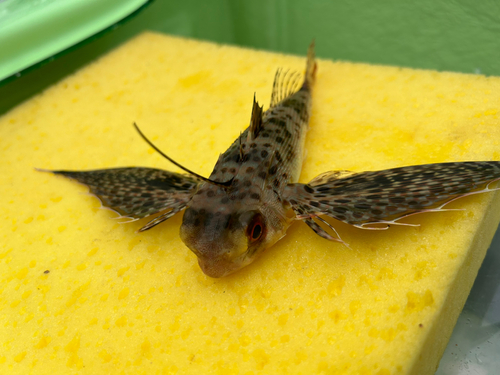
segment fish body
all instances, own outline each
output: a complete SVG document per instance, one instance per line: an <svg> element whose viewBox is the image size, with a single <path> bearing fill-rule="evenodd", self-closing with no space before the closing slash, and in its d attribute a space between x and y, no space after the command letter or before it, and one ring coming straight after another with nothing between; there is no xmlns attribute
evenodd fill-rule
<svg viewBox="0 0 500 375"><path fill-rule="evenodd" d="M282 194L287 185L298 181L302 164L304 145L311 109L311 95L315 77L316 64L314 60L314 45L309 49L305 78L299 89L293 93L294 85L292 81L298 75L278 72L276 76L270 107L265 113L254 100L250 125L219 158L209 179L220 183L231 182L226 185L217 185L210 182L203 182L187 206L180 231L181 239L197 256L201 268L209 276L220 277L235 271L250 263L260 253L282 238L293 221L295 214L289 203L283 199Z"/></svg>
<svg viewBox="0 0 500 375"><path fill-rule="evenodd" d="M313 42L309 48L304 79L299 85L299 74L278 70L275 77L270 107L264 112L254 99L250 124L219 158L209 178L201 176L180 165L161 152L137 129L142 137L156 150L188 173L182 174L151 168L120 168L84 171L50 171L76 180L88 186L91 193L100 199L102 205L133 221L159 213L139 231L150 229L185 209L180 234L182 241L196 254L200 267L210 277L221 277L236 271L249 264L262 252L280 240L294 221L301 220L320 236L329 240L343 243L331 223L322 218L326 216L362 229L386 229L393 225L410 225L399 220L414 214L446 210L445 205L463 196L496 190L491 184L500 179L500 162L496 161L429 164L366 172L332 171L321 174L306 184L298 183L303 158L305 138L309 121L317 66Z"/></svg>

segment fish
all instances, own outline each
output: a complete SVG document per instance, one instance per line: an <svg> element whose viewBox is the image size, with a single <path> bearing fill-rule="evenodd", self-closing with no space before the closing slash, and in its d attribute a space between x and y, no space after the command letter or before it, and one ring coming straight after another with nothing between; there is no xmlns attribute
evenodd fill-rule
<svg viewBox="0 0 500 375"><path fill-rule="evenodd" d="M499 190L491 185L500 179L500 161L452 162L407 166L383 170L358 172L339 170L323 173L307 183L299 182L318 66L315 57L314 40L308 48L305 74L278 69L275 75L269 108L265 112L254 97L249 125L218 159L209 178L202 176L181 165L157 148L134 123L135 129L148 144L185 173L178 173L146 167L130 167L81 171L43 170L75 180L89 187L89 191L101 201L103 207L110 209L129 221L152 217L139 231L148 230L184 210L180 233L181 240L197 257L200 268L208 277L217 278L227 276L250 264L261 254L285 236L288 228L296 221L302 221L322 238L348 246L338 234L331 220L343 222L364 230L384 230L393 225L419 226L399 221L414 214L452 210L445 207L448 203L468 195Z"/></svg>

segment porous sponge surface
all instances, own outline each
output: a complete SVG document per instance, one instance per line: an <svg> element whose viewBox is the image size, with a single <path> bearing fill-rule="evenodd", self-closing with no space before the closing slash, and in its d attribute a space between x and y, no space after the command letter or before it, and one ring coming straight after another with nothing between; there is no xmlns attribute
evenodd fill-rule
<svg viewBox="0 0 500 375"><path fill-rule="evenodd" d="M253 93L262 103L269 103L274 72L278 66L303 71L306 59L145 33L0 118L1 179L0 230L0 373L57 373L238 374L433 374L499 220L499 200L491 194L464 198L451 206L465 211L418 215L405 221L422 224L419 228L398 227L385 231L365 231L335 222L338 232L351 248L323 240L299 221L289 229L287 236L250 266L224 279L211 279L200 271L195 256L183 244L178 235L182 214L145 233L136 233L144 222L119 224L84 187L63 178L35 171L33 167L77 170L141 165L178 171L149 147L132 131L133 120L165 152L193 170L207 176L219 156L249 123ZM359 171L435 162L474 160L500 160L499 127L500 79L496 78L319 60L312 115L301 182L306 182L324 171L338 169Z"/></svg>

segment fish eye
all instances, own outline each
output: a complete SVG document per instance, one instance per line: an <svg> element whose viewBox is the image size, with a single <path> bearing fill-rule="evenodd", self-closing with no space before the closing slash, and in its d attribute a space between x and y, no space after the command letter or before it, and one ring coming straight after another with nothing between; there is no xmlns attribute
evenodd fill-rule
<svg viewBox="0 0 500 375"><path fill-rule="evenodd" d="M261 225L257 223L257 225L256 223L252 229L251 238L252 240L256 240L260 237L262 233L262 229Z"/></svg>
<svg viewBox="0 0 500 375"><path fill-rule="evenodd" d="M264 226L262 216L261 214L255 214L247 228L247 236L252 243L260 239L262 236L264 232Z"/></svg>

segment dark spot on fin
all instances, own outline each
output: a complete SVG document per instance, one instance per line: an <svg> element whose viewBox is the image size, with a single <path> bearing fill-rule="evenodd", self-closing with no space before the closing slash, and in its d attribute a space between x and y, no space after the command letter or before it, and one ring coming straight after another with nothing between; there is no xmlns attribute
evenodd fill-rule
<svg viewBox="0 0 500 375"><path fill-rule="evenodd" d="M258 103L256 100L255 94L254 93L254 98L251 118L249 130L250 139L255 139L260 131L262 127L262 123L263 107L258 105Z"/></svg>

